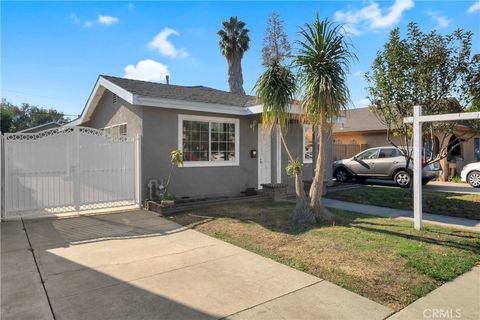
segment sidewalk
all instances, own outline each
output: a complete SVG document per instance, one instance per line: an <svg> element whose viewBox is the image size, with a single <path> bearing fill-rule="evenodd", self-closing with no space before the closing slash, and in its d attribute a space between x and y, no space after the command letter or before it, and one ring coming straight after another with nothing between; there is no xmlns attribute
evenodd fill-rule
<svg viewBox="0 0 480 320"><path fill-rule="evenodd" d="M368 215L407 220L413 221L413 212L406 210L389 208L377 206L360 204L324 198L323 200L326 207L344 210ZM423 213L423 222L431 224L443 226L471 232L480 232L480 221L476 220L425 213Z"/></svg>
<svg viewBox="0 0 480 320"><path fill-rule="evenodd" d="M470 271L445 284L409 305L402 310L387 319L391 320L434 319L456 319L469 320L480 319L480 304L479 300L480 294L480 267L476 266Z"/></svg>
<svg viewBox="0 0 480 320"><path fill-rule="evenodd" d="M431 190L436 191L453 193L468 194L475 194L480 195L480 189L471 187L470 185L466 183L462 183L444 182L433 181L426 184L428 185L423 186L424 190Z"/></svg>

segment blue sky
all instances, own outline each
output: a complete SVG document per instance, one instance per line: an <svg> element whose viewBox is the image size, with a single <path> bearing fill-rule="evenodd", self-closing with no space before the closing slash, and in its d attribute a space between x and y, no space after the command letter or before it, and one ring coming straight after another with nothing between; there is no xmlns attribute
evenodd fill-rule
<svg viewBox="0 0 480 320"><path fill-rule="evenodd" d="M219 52L217 32L223 20L235 14L245 22L250 30L251 46L243 59L244 87L246 92L250 93L257 77L262 73L261 58L262 40L269 14L273 11L278 12L283 20L290 42L298 38L297 33L300 26L312 21L317 10L320 15L347 24L358 61L352 64L349 85L354 107L365 106L366 93L363 73L369 70L376 53L387 40L389 31L398 25L404 32L407 23L413 21L418 23L424 32L435 28L442 34L461 28L474 32L473 52L480 53L480 0L470 1L427 1L399 0L392 1L251 2L7 2L1 1L1 97L15 103L28 102L32 104L59 109L67 114L80 114L99 74L131 77L154 81L163 81L165 73L170 73L171 83L181 85L201 85L228 90L226 61Z"/></svg>

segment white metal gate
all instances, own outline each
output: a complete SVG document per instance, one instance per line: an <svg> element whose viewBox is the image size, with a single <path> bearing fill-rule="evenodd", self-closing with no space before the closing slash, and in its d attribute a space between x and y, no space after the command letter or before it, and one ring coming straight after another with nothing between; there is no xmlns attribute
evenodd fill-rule
<svg viewBox="0 0 480 320"><path fill-rule="evenodd" d="M106 135L102 130L83 127L60 127L32 134L27 133L7 134L3 137L4 151L4 217L11 217L16 215L42 212L51 213L68 212L137 204L139 203L139 138Z"/></svg>

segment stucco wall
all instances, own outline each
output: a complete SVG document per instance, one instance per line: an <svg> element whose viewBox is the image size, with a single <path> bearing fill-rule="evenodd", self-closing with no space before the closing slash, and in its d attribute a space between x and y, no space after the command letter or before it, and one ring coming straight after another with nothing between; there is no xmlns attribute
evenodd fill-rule
<svg viewBox="0 0 480 320"><path fill-rule="evenodd" d="M248 187L256 188L258 179L258 158L250 158L250 150L258 150L258 129L255 125L255 131L250 127L254 120L260 121L260 116L238 116L149 107L131 105L119 97L113 103L113 94L107 90L102 97L90 120L82 125L99 128L123 123L127 123L127 134L133 136L140 134L142 138L141 150L142 168L142 194L145 199L148 195L147 184L149 180L156 179L160 182L162 178L166 180L170 169L170 151L178 148L178 114L195 115L239 119L240 127L240 161L238 166L210 167L187 167L175 168L169 190L178 197L197 197L227 195L238 195ZM286 137L294 155L302 160L303 128L297 124L292 124L288 130ZM271 138L272 182L276 182L276 140L274 129ZM288 163L288 157L282 145L282 161L281 166L282 182L294 185L294 180L286 175L285 167ZM313 175L312 164L304 164L304 179L311 179Z"/></svg>
<svg viewBox="0 0 480 320"><path fill-rule="evenodd" d="M113 95L110 91L106 90L99 102L91 117L91 120L81 125L96 128L103 128L109 126L123 123L127 123L127 135L131 136L135 136L138 134L142 134L142 115L143 111L141 107L132 105L119 97L116 98L116 102L113 101Z"/></svg>
<svg viewBox="0 0 480 320"><path fill-rule="evenodd" d="M303 180L311 180L313 176L312 163L303 163L303 128L301 125L293 123L295 124L290 124L288 129L286 132L286 140L291 152L293 157L298 158L303 164ZM289 159L286 151L282 143L282 183L288 183L292 187L294 187L294 178L287 175L285 168L288 164Z"/></svg>
<svg viewBox="0 0 480 320"><path fill-rule="evenodd" d="M240 119L240 151L239 166L209 167L187 167L175 168L170 187L171 192L178 197L198 197L220 195L238 195L248 187L257 187L257 158L250 158L250 150L257 149L257 130L253 131L250 127L251 119L248 117L232 116L220 114L195 112L151 107L144 107L143 115L142 168L144 195L147 194L147 184L150 179L166 179L170 169L170 151L178 148L178 114L207 116Z"/></svg>

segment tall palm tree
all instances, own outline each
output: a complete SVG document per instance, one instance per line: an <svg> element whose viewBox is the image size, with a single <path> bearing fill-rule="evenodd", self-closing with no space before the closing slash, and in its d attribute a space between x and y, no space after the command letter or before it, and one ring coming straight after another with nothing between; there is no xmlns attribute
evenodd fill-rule
<svg viewBox="0 0 480 320"><path fill-rule="evenodd" d="M287 167L287 173L295 178L296 202L296 206L292 216L292 220L297 223L315 223L315 217L308 204L308 201L304 191L302 179L302 163L294 157L284 137L284 131L287 129L290 118L289 108L293 101L296 88L296 83L295 76L289 68L281 65L278 59L274 59L269 65L264 73L259 78L256 83L254 88L258 100L262 102L262 123L265 127L264 130L270 130L274 127L278 127L278 132L289 159L289 163Z"/></svg>
<svg viewBox="0 0 480 320"><path fill-rule="evenodd" d="M346 37L342 26L332 23L328 19L320 20L317 14L314 24L307 24L301 29L300 34L302 39L298 41L299 49L295 62L299 69L300 80L303 97L301 106L304 115L312 125L316 126L320 136L319 151L316 162L314 177L310 192L310 206L314 211L317 222L332 220L333 216L323 205L322 200L326 159L326 137L331 129L331 125L351 101L347 84L347 76L350 62L356 58L355 54L351 52L351 47Z"/></svg>
<svg viewBox="0 0 480 320"><path fill-rule="evenodd" d="M244 27L247 25L236 17L230 17L230 19L222 22L223 28L217 33L220 37L219 45L223 56L227 59L228 67L228 80L231 93L245 94L243 87L243 79L241 63L244 54L249 48L249 44L250 40L248 35L249 30Z"/></svg>

